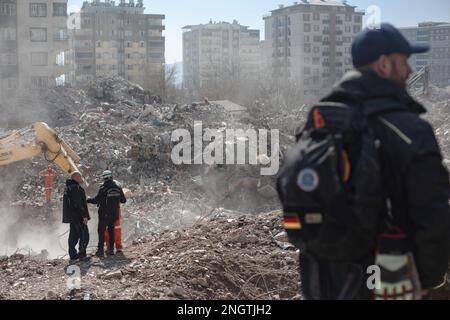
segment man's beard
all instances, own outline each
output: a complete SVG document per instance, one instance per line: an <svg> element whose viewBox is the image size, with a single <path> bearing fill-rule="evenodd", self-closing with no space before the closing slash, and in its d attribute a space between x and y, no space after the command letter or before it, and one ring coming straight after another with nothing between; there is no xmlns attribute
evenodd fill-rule
<svg viewBox="0 0 450 320"><path fill-rule="evenodd" d="M392 63L392 69L391 80L402 88L406 89L407 87L407 82L408 78L406 78L402 77L400 72L399 72L396 64L394 63Z"/></svg>

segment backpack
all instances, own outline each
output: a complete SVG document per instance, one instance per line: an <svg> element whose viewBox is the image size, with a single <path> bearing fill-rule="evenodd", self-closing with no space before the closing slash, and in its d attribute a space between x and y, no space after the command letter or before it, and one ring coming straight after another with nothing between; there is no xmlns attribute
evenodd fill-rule
<svg viewBox="0 0 450 320"><path fill-rule="evenodd" d="M119 213L121 194L121 190L119 186L116 186L108 188L105 192L105 211L107 214L107 216L115 221L119 218Z"/></svg>
<svg viewBox="0 0 450 320"><path fill-rule="evenodd" d="M376 108L370 108L370 103L363 102L359 105L350 105L332 102L322 102L313 106L309 114L305 127L297 136L297 143L287 154L277 180L277 189L283 209L283 225L291 242L304 253L323 261L336 262L358 261L365 258L375 250L377 238L382 230L383 219L386 212L386 200L383 190L382 176L378 150L381 144L376 138L371 124L380 111ZM384 104L383 112L391 111L397 107Z"/></svg>

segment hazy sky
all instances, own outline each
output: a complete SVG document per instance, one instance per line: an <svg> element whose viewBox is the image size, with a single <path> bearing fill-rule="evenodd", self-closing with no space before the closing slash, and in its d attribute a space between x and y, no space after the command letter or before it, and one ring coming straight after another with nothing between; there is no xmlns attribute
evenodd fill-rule
<svg viewBox="0 0 450 320"><path fill-rule="evenodd" d="M264 38L264 23L262 17L268 14L280 4L288 5L292 4L294 0L288 2L281 0L143 0L147 13L166 14L165 22L166 28L165 34L166 38L166 62L171 63L182 60L182 27L188 25L206 23L211 19L215 21L225 21L232 22L234 18L240 23L256 29L261 29L261 34ZM361 10L365 10L370 5L374 4L380 6L383 21L390 22L400 27L417 25L417 23L425 21L445 21L450 22L450 0L348 0L349 4L356 6ZM69 0L69 10L75 8L72 6L81 6L84 0Z"/></svg>

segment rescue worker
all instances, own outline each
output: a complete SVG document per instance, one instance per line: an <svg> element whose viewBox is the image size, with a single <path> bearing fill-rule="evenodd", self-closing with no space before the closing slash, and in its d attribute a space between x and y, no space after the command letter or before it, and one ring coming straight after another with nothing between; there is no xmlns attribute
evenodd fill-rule
<svg viewBox="0 0 450 320"><path fill-rule="evenodd" d="M443 163L443 158L432 126L419 116L427 112L424 107L413 99L407 92L407 81L412 72L408 60L412 54L426 53L429 49L426 45L411 45L396 28L389 24L381 24L380 28L364 30L357 35L352 46L353 63L356 70L349 72L322 101L344 103L348 105L359 105L360 101L377 100L371 107L376 108L381 112L393 104L398 106L397 110L383 113L382 120L374 122L374 134L381 141L380 158L385 191L391 205L391 214L396 224L406 233L412 248L424 296L428 297L433 288L441 284L448 269L450 254L450 218L449 197L450 193L449 174ZM318 285L326 292L330 290L326 286L336 282L344 274L339 274L330 263L321 263L312 270L307 256L300 256L300 267L305 289ZM365 281L361 281L359 293L354 299L372 299L371 295L366 286ZM312 276L316 272L320 272L321 278L328 280L320 283L313 283ZM368 266L361 262L362 271Z"/></svg>
<svg viewBox="0 0 450 320"><path fill-rule="evenodd" d="M75 172L71 175L71 179L67 180L63 198L63 223L70 224L70 229L68 241L70 261L74 261L78 259L83 260L87 258L87 249L89 241L89 237L88 222L90 219L85 192L81 185L83 179L80 172ZM78 243L78 251L77 253L76 246Z"/></svg>
<svg viewBox="0 0 450 320"><path fill-rule="evenodd" d="M40 172L39 175L44 178L45 196L46 202L48 205L51 201L51 197L52 195L54 178L57 176L57 172L49 165L47 169Z"/></svg>
<svg viewBox="0 0 450 320"><path fill-rule="evenodd" d="M114 225L115 243L116 251L117 253L121 253L123 249L122 238L121 222L122 220L122 209L123 208L119 207L119 216ZM108 227L105 233L105 244L107 248L107 251L109 251L109 230ZM118 181L114 182L120 187L121 187L120 183ZM123 193L127 196L125 192Z"/></svg>
<svg viewBox="0 0 450 320"><path fill-rule="evenodd" d="M98 248L96 256L100 257L104 257L104 251L105 233L108 229L109 243L107 254L110 255L114 255L115 235L115 222L119 219L120 205L126 203L126 198L122 189L114 180L112 173L109 169L103 172L102 177L104 182L99 191L96 197L87 199L87 202L91 204L96 204L98 207L99 220L98 227L98 238L99 236Z"/></svg>

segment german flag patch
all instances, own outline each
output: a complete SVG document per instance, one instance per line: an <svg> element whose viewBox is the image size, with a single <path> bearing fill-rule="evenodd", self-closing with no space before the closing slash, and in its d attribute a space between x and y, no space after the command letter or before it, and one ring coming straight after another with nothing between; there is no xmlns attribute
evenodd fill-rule
<svg viewBox="0 0 450 320"><path fill-rule="evenodd" d="M284 219L283 224L283 228L287 230L300 230L302 229L302 225L298 216L296 215L294 216L285 216Z"/></svg>

